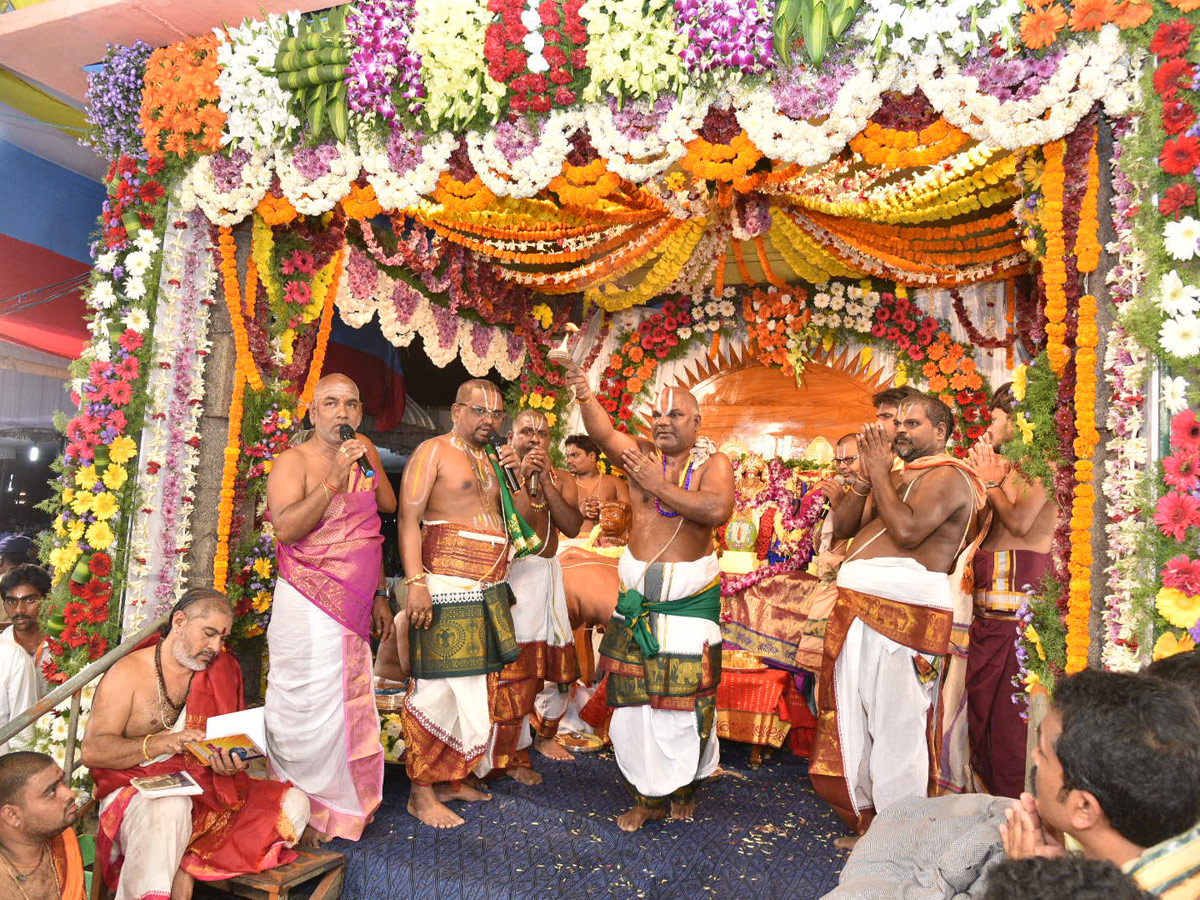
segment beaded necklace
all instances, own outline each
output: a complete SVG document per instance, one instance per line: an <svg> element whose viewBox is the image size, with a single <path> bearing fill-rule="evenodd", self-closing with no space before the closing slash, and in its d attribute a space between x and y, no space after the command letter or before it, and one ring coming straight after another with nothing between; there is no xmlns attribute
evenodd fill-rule
<svg viewBox="0 0 1200 900"><path fill-rule="evenodd" d="M690 483L693 473L695 465L695 459L689 453L688 464L685 470L681 474L677 484L685 490L690 490ZM658 514L666 518L674 518L679 516L679 512L664 510L659 500L656 496L654 503ZM660 450L659 455L661 461L664 478L666 477L667 464L667 460L664 454Z"/></svg>

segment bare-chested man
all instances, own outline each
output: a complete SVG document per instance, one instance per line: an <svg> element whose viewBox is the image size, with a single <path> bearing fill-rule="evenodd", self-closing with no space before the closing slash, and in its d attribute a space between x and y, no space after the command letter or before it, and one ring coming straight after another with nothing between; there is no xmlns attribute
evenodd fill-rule
<svg viewBox="0 0 1200 900"><path fill-rule="evenodd" d="M24 751L0 754L0 896L14 900L86 900L85 873L78 841L72 826L80 816L73 792L65 782L63 770L46 754Z"/></svg>
<svg viewBox="0 0 1200 900"><path fill-rule="evenodd" d="M614 501L629 503L629 487L626 481L614 475L600 472L599 467L600 450L592 439L583 433L567 436L563 443L566 467L575 483L579 501L578 505L584 519L579 531L580 539L589 536L599 522L601 504Z"/></svg>
<svg viewBox="0 0 1200 900"><path fill-rule="evenodd" d="M91 769L101 807L96 857L108 886L116 886L116 899L154 897L191 898L194 876L224 878L268 869L295 858L289 851L306 827L311 805L303 792L278 781L249 778L244 760L220 750L209 769L185 748L189 742L204 740L206 719L242 708L242 673L235 657L222 649L234 619L228 598L212 589L196 588L183 595L170 614L168 631L117 662L100 681L82 745L82 760ZM205 789L203 795L148 798L131 785L132 779L177 773L184 769Z"/></svg>
<svg viewBox="0 0 1200 900"><path fill-rule="evenodd" d="M268 754L276 771L308 793L312 801L311 833L305 842L319 842L335 836L357 841L381 802L384 758L374 700L369 639L373 624L385 642L391 638L392 617L384 586L380 513L395 511L396 499L372 442L356 432L363 418L358 387L345 375L331 374L318 381L309 413L313 426L310 438L280 455L267 479L267 505L276 536L279 571L267 635L270 660L265 706ZM369 461L370 477L359 466L359 459Z"/></svg>
<svg viewBox="0 0 1200 900"><path fill-rule="evenodd" d="M882 423L865 425L858 442L862 470L871 487L847 493L834 511L834 537L854 537L852 550L838 572L839 600L827 626L820 689L820 719L810 769L816 788L857 832L864 831L875 811L907 797L924 796L936 771L938 746L928 739L938 711L938 692L954 622L954 593L949 576L977 531L976 514L983 503L983 491L970 469L944 452L954 424L949 409L935 398L922 395L899 406L894 440L888 441ZM893 450L906 463L903 471L893 472Z"/></svg>
<svg viewBox="0 0 1200 900"><path fill-rule="evenodd" d="M986 436L974 445L968 458L985 487L993 515L989 531L974 559L974 614L970 630L966 684L968 702L972 767L977 777L991 793L1017 798L1024 789L1027 725L1012 698L1019 668L1016 657L1017 612L1029 589L1039 587L1048 568L1056 517L1055 509L1039 482L1024 480L995 449L1013 439L1013 420L1017 404L1009 383L996 390L991 401L992 422Z"/></svg>
<svg viewBox="0 0 1200 900"><path fill-rule="evenodd" d="M420 444L406 467L401 491L400 544L408 591L406 615L409 626L407 653L413 679L403 710L407 768L412 784L407 810L425 824L440 828L458 827L465 821L445 805L445 800L487 801L491 796L462 783L471 774L483 775L493 768L488 753L493 737L492 721L514 718L505 710L492 710L496 697L488 678L519 658L507 582L511 555L522 557L539 551L541 542L516 509L497 465L514 468L519 464L511 446L503 445L494 460L489 453L489 439L506 417L499 389L488 381L477 379L461 384L452 408L452 431Z"/></svg>
<svg viewBox="0 0 1200 900"><path fill-rule="evenodd" d="M586 430L611 459L618 460L631 479L632 526L629 544L620 560L621 596L601 648L609 705L614 707L609 733L622 774L634 798L634 807L617 819L622 830L635 831L647 821L667 816L689 820L694 812L696 783L715 772L719 755L715 726L715 694L720 675L720 572L712 534L729 520L735 498L732 464L709 440L698 436L701 420L696 398L684 389L664 389L651 409L652 442L616 431L577 367L570 366L566 382L575 389Z"/></svg>
<svg viewBox="0 0 1200 900"><path fill-rule="evenodd" d="M543 755L556 760L570 760L574 757L554 739L568 700L568 688L580 676L563 584L562 568L557 557L560 530L569 537L577 535L582 519L574 481L566 472L553 467L549 455L549 427L544 413L527 408L516 415L510 442L520 462L519 472L523 490L515 496L517 509L544 542L540 551L513 562L508 580L516 601L511 610L521 657L499 673L500 688L512 701L505 708L521 715L506 722L496 722L492 751L493 766L528 784L542 780L529 765L530 720L536 727L535 748Z"/></svg>

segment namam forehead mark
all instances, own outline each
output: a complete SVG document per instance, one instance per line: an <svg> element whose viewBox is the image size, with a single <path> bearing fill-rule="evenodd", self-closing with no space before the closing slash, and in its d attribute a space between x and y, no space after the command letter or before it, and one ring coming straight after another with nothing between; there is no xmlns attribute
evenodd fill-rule
<svg viewBox="0 0 1200 900"><path fill-rule="evenodd" d="M548 431L548 423L546 419L545 414L540 411L527 408L520 411L517 415L513 426L519 428L523 421L532 420L532 424L535 430L544 430Z"/></svg>
<svg viewBox="0 0 1200 900"><path fill-rule="evenodd" d="M656 414L665 415L676 409L686 412L699 412L698 402L692 393L685 388L669 387L661 391L652 410Z"/></svg>
<svg viewBox="0 0 1200 900"><path fill-rule="evenodd" d="M914 409L919 409L924 412L924 405L913 400L902 404L897 407L897 413L895 417L896 421L902 423L909 417L910 412Z"/></svg>
<svg viewBox="0 0 1200 900"><path fill-rule="evenodd" d="M488 382L485 387L477 384L466 383L460 387L457 393L455 402L462 406L468 406L477 405L476 396L481 397L483 408L490 412L500 411L503 407L503 398L498 387Z"/></svg>
<svg viewBox="0 0 1200 900"><path fill-rule="evenodd" d="M318 382L314 390L314 405L326 393L338 387L344 387L351 390L357 399L360 395L358 387L354 381L343 374L334 373L322 377Z"/></svg>

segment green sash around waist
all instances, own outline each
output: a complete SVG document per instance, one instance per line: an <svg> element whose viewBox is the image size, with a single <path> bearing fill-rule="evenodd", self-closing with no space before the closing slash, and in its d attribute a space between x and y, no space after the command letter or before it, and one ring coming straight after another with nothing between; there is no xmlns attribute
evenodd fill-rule
<svg viewBox="0 0 1200 900"><path fill-rule="evenodd" d="M627 590L620 593L616 610L622 617L645 657L652 658L659 653L660 647L649 625L649 613L706 619L719 624L720 612L720 582L718 578L699 592L676 600L650 603L643 594L635 590Z"/></svg>

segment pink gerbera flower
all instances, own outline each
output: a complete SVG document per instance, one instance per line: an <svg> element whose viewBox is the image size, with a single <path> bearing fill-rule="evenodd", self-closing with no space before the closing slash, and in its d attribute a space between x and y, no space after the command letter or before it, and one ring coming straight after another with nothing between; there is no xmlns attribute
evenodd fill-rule
<svg viewBox="0 0 1200 900"><path fill-rule="evenodd" d="M284 294L284 298L286 302L296 304L307 304L311 297L311 289L307 283L299 281L293 281L288 284Z"/></svg>
<svg viewBox="0 0 1200 900"><path fill-rule="evenodd" d="M1177 589L1188 595L1200 594L1200 559L1193 560L1184 554L1180 554L1167 562L1162 574L1162 580L1165 587Z"/></svg>
<svg viewBox="0 0 1200 900"><path fill-rule="evenodd" d="M1200 524L1200 501L1189 494L1182 494L1174 491L1168 493L1159 499L1154 520L1162 532L1178 541L1184 541L1188 527Z"/></svg>
<svg viewBox="0 0 1200 900"><path fill-rule="evenodd" d="M1163 459L1163 464L1166 484L1179 491L1192 491L1200 487L1200 456L1193 452L1189 453L1182 450Z"/></svg>

